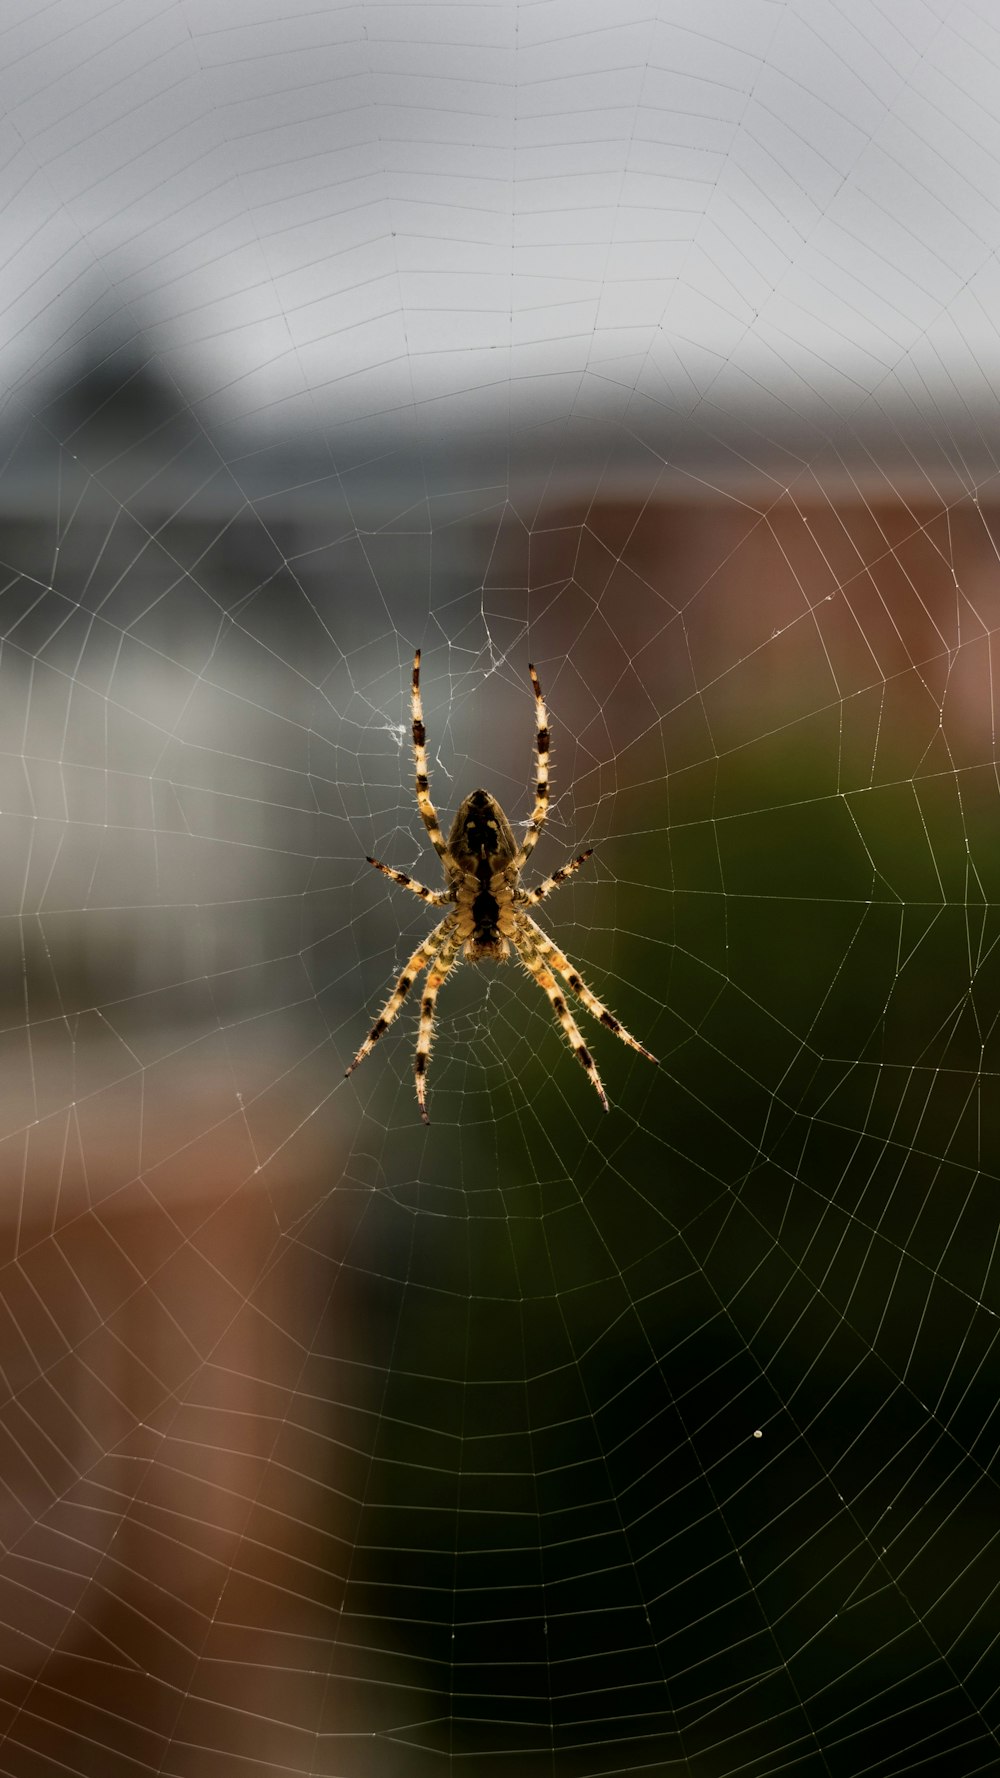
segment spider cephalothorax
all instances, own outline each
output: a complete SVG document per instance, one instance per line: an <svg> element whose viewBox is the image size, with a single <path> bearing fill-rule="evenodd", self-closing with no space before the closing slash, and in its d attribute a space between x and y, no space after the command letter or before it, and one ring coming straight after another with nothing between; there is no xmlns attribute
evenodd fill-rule
<svg viewBox="0 0 1000 1778"><path fill-rule="evenodd" d="M428 970L421 1010L416 1057L416 1089L422 1117L426 1124L426 1075L432 1037L435 1003L442 982L459 958L475 962L508 960L512 950L548 997L560 1025L608 1111L608 1104L600 1077L555 977L560 976L583 1005L618 1037L651 1060L655 1060L586 986L577 971L526 911L558 887L592 855L590 848L528 891L519 879L544 823L549 803L549 732L544 701L535 668L529 664L536 709L536 776L534 809L520 844L497 800L483 788L476 789L461 803L446 844L429 793L425 733L420 692L420 650L414 657L411 699L417 802L422 819L445 870L446 888L435 891L371 857L367 862L432 905L449 910L408 961L370 1033L346 1071L348 1075L363 1061L397 1014L419 973Z"/></svg>

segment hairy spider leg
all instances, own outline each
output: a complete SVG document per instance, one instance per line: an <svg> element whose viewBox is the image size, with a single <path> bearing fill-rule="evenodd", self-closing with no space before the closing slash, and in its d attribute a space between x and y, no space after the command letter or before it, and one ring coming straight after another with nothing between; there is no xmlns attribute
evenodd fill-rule
<svg viewBox="0 0 1000 1778"><path fill-rule="evenodd" d="M399 1012L414 980L431 961L440 947L442 940L449 936L456 916L450 912L433 930L408 960L397 980L395 987L375 1021L370 1033L345 1072L346 1077L364 1060Z"/></svg>
<svg viewBox="0 0 1000 1778"><path fill-rule="evenodd" d="M588 849L523 895L519 905L533 905L547 897L552 891L560 886L593 855L593 847Z"/></svg>
<svg viewBox="0 0 1000 1778"><path fill-rule="evenodd" d="M411 694L412 736L416 775L416 798L419 811L431 841L442 860L446 859L446 846L436 811L429 794L429 780L426 749L426 738L420 690L420 669L421 651L417 649L414 657Z"/></svg>
<svg viewBox="0 0 1000 1778"><path fill-rule="evenodd" d="M454 931L431 960L422 1000L415 1063L416 1091L422 1119L426 1125L430 1122L425 1103L427 1070L432 1041L436 999L442 983L456 962L462 941L458 933Z"/></svg>
<svg viewBox="0 0 1000 1778"><path fill-rule="evenodd" d="M657 1059L635 1039L585 983L579 973L544 931L527 914L519 913L517 917L518 938L526 927L530 931L531 939L544 960L564 978L573 992L592 1015L624 1042L655 1063Z"/></svg>
<svg viewBox="0 0 1000 1778"><path fill-rule="evenodd" d="M546 707L535 667L529 663L529 669L535 697L536 737L536 764L535 803L529 823L514 861L514 870L519 873L533 849L546 819L549 803L549 762L550 736Z"/></svg>
<svg viewBox="0 0 1000 1778"><path fill-rule="evenodd" d="M525 916L520 916L515 931L515 938L517 953L524 967L546 994L558 1021L575 1054L594 1085L605 1111L609 1110L608 1102L597 1068L554 977L548 967L534 936L541 931Z"/></svg>
<svg viewBox="0 0 1000 1778"><path fill-rule="evenodd" d="M455 899L451 890L431 890L408 875L366 854L366 861L393 881L407 889L432 906L445 906Z"/></svg>

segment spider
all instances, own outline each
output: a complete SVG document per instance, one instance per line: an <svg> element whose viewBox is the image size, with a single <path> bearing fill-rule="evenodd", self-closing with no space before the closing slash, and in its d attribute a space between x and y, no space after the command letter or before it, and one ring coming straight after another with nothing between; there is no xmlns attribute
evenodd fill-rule
<svg viewBox="0 0 1000 1778"><path fill-rule="evenodd" d="M499 802L485 789L476 789L461 803L446 844L430 794L420 683L420 649L413 662L411 702L417 805L430 840L442 862L447 887L434 891L374 857L366 862L432 906L449 910L407 961L370 1032L345 1073L349 1075L367 1057L397 1015L417 976L429 970L421 1006L415 1065L416 1091L422 1119L427 1125L426 1082L437 994L456 962L505 962L513 952L548 998L562 1030L608 1112L609 1106L600 1076L556 979L559 975L589 1012L623 1041L655 1063L656 1058L635 1039L593 993L563 953L526 911L567 881L592 855L591 847L529 890L521 887L521 874L542 830L548 810L550 733L543 695L534 665L528 664L535 700L537 765L534 809L519 845Z"/></svg>

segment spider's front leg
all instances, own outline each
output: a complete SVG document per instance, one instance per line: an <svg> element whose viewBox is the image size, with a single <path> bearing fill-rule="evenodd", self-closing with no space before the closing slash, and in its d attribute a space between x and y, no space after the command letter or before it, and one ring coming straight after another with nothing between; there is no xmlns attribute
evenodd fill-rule
<svg viewBox="0 0 1000 1778"><path fill-rule="evenodd" d="M518 956L528 972L547 995L556 1017L578 1060L587 1073L607 1113L609 1106L599 1073L576 1023L536 941L536 934L542 936L539 929L525 916L520 916L515 924L514 941Z"/></svg>
<svg viewBox="0 0 1000 1778"><path fill-rule="evenodd" d="M518 915L518 937L523 932L528 943L534 946L541 957L566 980L570 988L592 1015L624 1042L655 1063L657 1059L632 1036L617 1018L594 994L568 959L542 929L527 914Z"/></svg>
<svg viewBox="0 0 1000 1778"><path fill-rule="evenodd" d="M395 987L375 1021L369 1035L344 1073L348 1077L370 1053L376 1043L397 1015L415 979L432 960L441 946L442 940L449 936L455 917L455 913L449 913L438 925L408 960L397 980Z"/></svg>
<svg viewBox="0 0 1000 1778"><path fill-rule="evenodd" d="M422 1002L415 1063L416 1090L422 1120L426 1126L430 1122L426 1107L426 1077L433 1033L435 1005L440 987L455 963L462 941L456 930L449 937L430 963Z"/></svg>

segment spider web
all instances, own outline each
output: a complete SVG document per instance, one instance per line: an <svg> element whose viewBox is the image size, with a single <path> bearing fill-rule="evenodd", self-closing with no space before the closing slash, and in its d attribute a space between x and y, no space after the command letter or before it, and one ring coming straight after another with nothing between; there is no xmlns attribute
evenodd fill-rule
<svg viewBox="0 0 1000 1778"><path fill-rule="evenodd" d="M0 1764L15 1778L549 1774L978 1774L997 1770L1000 1605L997 1545L998 821L994 660L998 630L996 28L971 5L776 4L484 6L88 5L68 1L4 19L4 420L0 442L3 1020L0 1551ZM655 1070L580 1013L612 1103L606 1118L537 989L518 968L456 971L440 995L425 1131L414 1103L412 1000L357 1075L342 1074L433 913L364 865L367 852L433 885L439 878L413 799L407 679L419 645L433 795L443 820L482 782L517 824L531 811L534 660L553 726L553 803L528 882L592 845L595 858L537 912L593 988L660 1060Z"/></svg>

